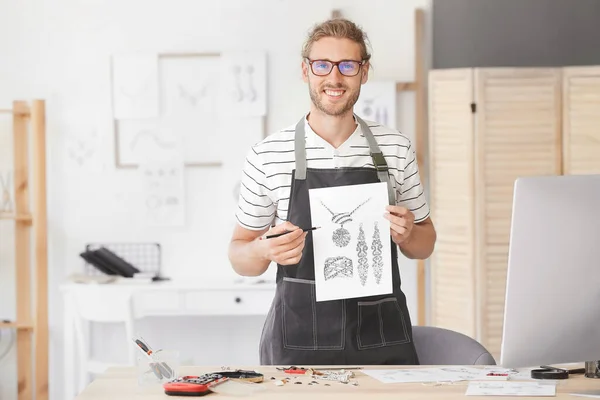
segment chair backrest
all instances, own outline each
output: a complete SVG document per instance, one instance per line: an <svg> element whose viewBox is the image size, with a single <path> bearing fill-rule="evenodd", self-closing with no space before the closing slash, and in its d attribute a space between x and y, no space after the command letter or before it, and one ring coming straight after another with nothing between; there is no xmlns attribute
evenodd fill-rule
<svg viewBox="0 0 600 400"><path fill-rule="evenodd" d="M473 338L458 332L442 328L427 326L413 326L413 338L420 364L423 365L496 365L496 361L486 348Z"/></svg>

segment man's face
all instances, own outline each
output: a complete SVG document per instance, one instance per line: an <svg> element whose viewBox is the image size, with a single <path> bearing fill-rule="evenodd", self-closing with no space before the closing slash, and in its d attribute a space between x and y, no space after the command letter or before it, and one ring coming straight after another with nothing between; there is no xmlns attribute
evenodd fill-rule
<svg viewBox="0 0 600 400"><path fill-rule="evenodd" d="M324 76L319 76L314 73L307 61L303 59L302 68L304 81L308 83L311 100L317 109L328 115L335 116L341 116L352 111L354 105L359 97L361 84L366 83L368 76L368 65L363 65L355 76L346 76L341 73L339 68L351 74L352 70L348 65L338 65L333 67L330 73ZM361 61L360 45L348 39L325 37L313 43L309 57L309 61L322 60L335 62L347 60ZM325 64L317 61L313 64L314 70L324 69Z"/></svg>

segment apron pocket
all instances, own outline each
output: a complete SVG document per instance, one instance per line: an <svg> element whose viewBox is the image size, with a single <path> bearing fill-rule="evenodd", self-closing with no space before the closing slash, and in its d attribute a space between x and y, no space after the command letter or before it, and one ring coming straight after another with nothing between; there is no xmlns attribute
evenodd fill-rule
<svg viewBox="0 0 600 400"><path fill-rule="evenodd" d="M358 302L358 328L357 337L359 349L367 349L409 343L410 341L405 321L404 315L395 297L391 297L376 301L364 302Z"/></svg>
<svg viewBox="0 0 600 400"><path fill-rule="evenodd" d="M316 289L314 281L294 278L283 277L282 322L284 347L290 349L313 350L343 350L345 341L345 327L346 323L345 302L340 300L316 302Z"/></svg>

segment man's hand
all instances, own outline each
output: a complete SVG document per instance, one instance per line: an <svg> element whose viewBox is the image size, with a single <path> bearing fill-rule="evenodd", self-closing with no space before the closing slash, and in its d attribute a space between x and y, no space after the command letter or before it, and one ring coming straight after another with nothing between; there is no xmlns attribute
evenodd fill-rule
<svg viewBox="0 0 600 400"><path fill-rule="evenodd" d="M385 208L388 212L383 216L391 222L390 231L393 241L398 245L400 245L407 242L410 237L413 230L415 217L413 213L404 207L390 205Z"/></svg>
<svg viewBox="0 0 600 400"><path fill-rule="evenodd" d="M305 238L308 232L304 232L299 228L289 222L285 222L272 228L258 240L257 244L261 257L267 260L283 265L293 265L298 264L302 256L302 252L305 244ZM282 233L287 231L291 232L275 238L267 239L265 237L270 235Z"/></svg>

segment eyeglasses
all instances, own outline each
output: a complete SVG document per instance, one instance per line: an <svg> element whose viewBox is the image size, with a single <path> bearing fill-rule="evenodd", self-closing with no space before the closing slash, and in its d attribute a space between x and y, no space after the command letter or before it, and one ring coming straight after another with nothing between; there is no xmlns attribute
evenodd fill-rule
<svg viewBox="0 0 600 400"><path fill-rule="evenodd" d="M307 59L307 63L311 66L312 73L318 76L325 76L330 74L334 66L337 66L340 73L345 76L356 76L359 72L363 63L362 61L346 60L335 62L330 61L326 60L311 60Z"/></svg>

